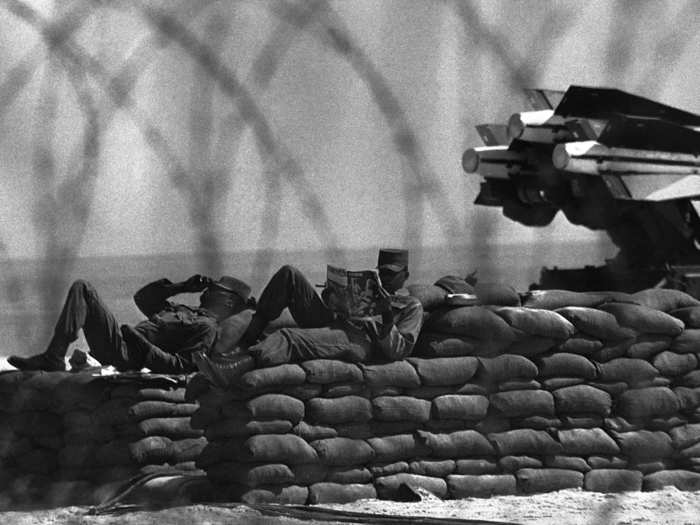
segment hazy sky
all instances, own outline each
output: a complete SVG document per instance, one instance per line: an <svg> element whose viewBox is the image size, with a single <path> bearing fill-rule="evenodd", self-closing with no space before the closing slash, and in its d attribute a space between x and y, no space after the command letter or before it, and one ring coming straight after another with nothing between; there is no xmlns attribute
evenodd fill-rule
<svg viewBox="0 0 700 525"><path fill-rule="evenodd" d="M5 256L35 256L44 253L46 242L78 242L80 255L190 252L199 248L203 229L225 250L320 248L333 243L350 248L410 241L428 246L485 240L481 234L486 224L489 242L590 238L591 234L558 218L552 226L535 231L504 220L498 209L477 209L472 205L480 178L463 174L460 164L462 151L480 143L473 126L485 122L506 122L511 113L529 109L517 86L518 78L536 83L533 87L564 89L571 84L615 86L700 113L699 2L640 2L580 1L469 1L467 14L451 1L339 0L300 28L283 1L149 2L161 6L212 52L225 72L203 71L183 45L161 38L139 9L81 9L82 2L25 2L51 21L77 8L79 25L53 62L35 27L0 5L0 236ZM120 108L104 89L130 63L133 88ZM84 199L65 186L83 170L95 185ZM97 149L94 167L85 168L81 162L86 133L96 142L87 145ZM231 80L238 80L252 98L237 107ZM307 11L312 3L287 3Z"/></svg>

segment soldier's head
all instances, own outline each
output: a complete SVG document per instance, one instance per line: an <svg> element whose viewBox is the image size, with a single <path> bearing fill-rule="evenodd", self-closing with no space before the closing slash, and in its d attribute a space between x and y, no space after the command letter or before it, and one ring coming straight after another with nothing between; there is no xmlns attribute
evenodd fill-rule
<svg viewBox="0 0 700 525"><path fill-rule="evenodd" d="M254 298L250 297L251 289L245 282L230 276L223 276L218 280L212 282L203 292L200 297L200 306L210 311L220 319L236 314L247 308L254 306L255 302Z"/></svg>
<svg viewBox="0 0 700 525"><path fill-rule="evenodd" d="M391 249L383 248L379 250L377 267L382 286L387 292L392 293L401 288L409 277L408 264L408 250L400 249Z"/></svg>

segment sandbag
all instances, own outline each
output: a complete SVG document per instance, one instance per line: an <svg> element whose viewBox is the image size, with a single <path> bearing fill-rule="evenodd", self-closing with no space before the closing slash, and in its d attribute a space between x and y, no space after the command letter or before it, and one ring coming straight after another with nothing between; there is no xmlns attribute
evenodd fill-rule
<svg viewBox="0 0 700 525"><path fill-rule="evenodd" d="M700 444L696 444L691 446L690 446L679 451L678 455L683 458L700 458Z"/></svg>
<svg viewBox="0 0 700 525"><path fill-rule="evenodd" d="M633 338L619 341L607 342L601 349L594 352L590 357L594 361L600 362L602 363L628 355L629 350L635 343L636 339Z"/></svg>
<svg viewBox="0 0 700 525"><path fill-rule="evenodd" d="M243 445L241 452L241 458L247 462L273 462L271 463L283 462L289 464L312 463L319 461L317 453L308 443L299 437L293 434L261 434L249 437Z"/></svg>
<svg viewBox="0 0 700 525"><path fill-rule="evenodd" d="M639 334L626 351L626 356L628 357L649 360L658 353L670 348L673 338L667 335L653 334Z"/></svg>
<svg viewBox="0 0 700 525"><path fill-rule="evenodd" d="M511 354L520 355L531 358L535 357L547 352L558 345L559 340L538 335L524 335L505 348L504 352Z"/></svg>
<svg viewBox="0 0 700 525"><path fill-rule="evenodd" d="M205 437L209 440L217 440L238 437L246 437L257 434L284 434L292 431L293 425L289 420L267 420L263 421L249 420L245 419L226 419L214 422L207 426L204 432Z"/></svg>
<svg viewBox="0 0 700 525"><path fill-rule="evenodd" d="M553 311L549 310L518 307L501 307L494 311L505 320L510 326L519 330L526 334L561 340L565 340L574 335L575 331L574 325L564 317Z"/></svg>
<svg viewBox="0 0 700 525"><path fill-rule="evenodd" d="M372 483L363 484L357 483L345 484L329 482L315 483L309 487L309 495L308 504L347 503L353 502L362 499L377 499L377 491Z"/></svg>
<svg viewBox="0 0 700 525"><path fill-rule="evenodd" d="M544 390L522 390L520 391L510 391L494 393L489 396L489 402L492 407L505 417L525 417L533 415L549 416L553 416L555 411L554 401L551 393Z"/></svg>
<svg viewBox="0 0 700 525"><path fill-rule="evenodd" d="M633 459L642 459L646 460L651 458L655 459L671 457L674 451L672 445L671 438L666 432L658 431L639 430L630 432L618 433L613 434L621 450L621 454Z"/></svg>
<svg viewBox="0 0 700 525"><path fill-rule="evenodd" d="M585 456L601 454L602 455L615 455L620 453L620 449L613 439L603 430L599 428L591 428L589 429L577 428L562 430L557 431L558 439L562 446L565 454Z"/></svg>
<svg viewBox="0 0 700 525"><path fill-rule="evenodd" d="M411 284L406 287L410 295L418 299L423 307L424 311L431 311L441 306L443 306L447 292L444 288L435 285L417 284Z"/></svg>
<svg viewBox="0 0 700 525"><path fill-rule="evenodd" d="M379 437L367 439L367 443L371 446L374 452L374 458L377 463L390 463L399 462L403 460L412 460L418 457L423 457L428 455L432 450L414 434L400 434L391 436Z"/></svg>
<svg viewBox="0 0 700 525"><path fill-rule="evenodd" d="M422 425L423 429L426 430L437 433L443 433L457 431L457 430L474 429L474 422L461 419L431 419Z"/></svg>
<svg viewBox="0 0 700 525"><path fill-rule="evenodd" d="M642 487L642 482L643 476L641 472L635 470L615 469L596 469L586 473L584 480L584 489L590 491L607 493L618 492L640 491Z"/></svg>
<svg viewBox="0 0 700 525"><path fill-rule="evenodd" d="M700 301L688 294L680 290L670 289L653 288L640 291L632 294L632 300L646 307L664 312L668 312L683 308L700 306Z"/></svg>
<svg viewBox="0 0 700 525"><path fill-rule="evenodd" d="M306 408L307 418L312 422L319 424L328 424L333 425L348 422L364 422L369 421L372 417L372 404L368 399L358 396L347 396L336 398L314 398L307 401Z"/></svg>
<svg viewBox="0 0 700 525"><path fill-rule="evenodd" d="M612 430L618 432L627 432L637 430L641 430L644 426L644 421L631 421L619 416L609 418L605 418L603 425L607 430Z"/></svg>
<svg viewBox="0 0 700 525"><path fill-rule="evenodd" d="M372 389L377 389L386 386L394 386L404 388L417 388L422 385L414 367L406 361L396 361L391 363L372 365L359 364L363 372L365 384Z"/></svg>
<svg viewBox="0 0 700 525"><path fill-rule="evenodd" d="M290 468L294 475L294 483L300 485L305 486L324 481L328 472L328 467L320 463L311 463L307 464L290 465Z"/></svg>
<svg viewBox="0 0 700 525"><path fill-rule="evenodd" d="M532 290L523 294L522 302L522 306L530 308L553 310L564 307L584 307L593 308L609 300L609 296L602 292L579 292L567 290L553 289L547 290Z"/></svg>
<svg viewBox="0 0 700 525"><path fill-rule="evenodd" d="M670 350L679 353L700 353L700 328L696 329L686 328L682 333L673 339L670 346Z"/></svg>
<svg viewBox="0 0 700 525"><path fill-rule="evenodd" d="M366 439L373 436L372 428L368 422L364 422L360 423L349 423L334 425L337 432L337 437L341 437L353 439Z"/></svg>
<svg viewBox="0 0 700 525"><path fill-rule="evenodd" d="M455 471L456 465L454 460L450 459L443 460L426 460L414 461L409 464L409 469L410 473L427 476L444 478Z"/></svg>
<svg viewBox="0 0 700 525"><path fill-rule="evenodd" d="M512 495L517 493L516 477L511 474L495 475L483 474L485 475L449 475L447 478L447 485L450 495L454 498L458 498L479 497L486 498L499 495Z"/></svg>
<svg viewBox="0 0 700 525"><path fill-rule="evenodd" d="M496 341L481 340L473 337L439 333L426 330L422 330L414 347L413 355L426 358L491 355L496 353L504 348L508 344Z"/></svg>
<svg viewBox="0 0 700 525"><path fill-rule="evenodd" d="M440 396L455 394L455 385L450 386L425 386L414 389L408 389L403 392L404 395L420 399L432 400ZM485 393L485 389L481 388L480 393Z"/></svg>
<svg viewBox="0 0 700 525"><path fill-rule="evenodd" d="M364 484L372 482L372 475L368 469L364 467L336 467L329 469L325 478L325 481L332 483L349 484Z"/></svg>
<svg viewBox="0 0 700 525"><path fill-rule="evenodd" d="M684 324L680 320L661 311L644 306L635 304L623 303L607 303L599 306L600 309L614 315L617 321L621 326L630 328L640 333L651 333L668 335L672 337L678 336L684 330Z"/></svg>
<svg viewBox="0 0 700 525"><path fill-rule="evenodd" d="M589 356L602 348L604 344L600 339L583 334L579 333L560 343L557 348L560 352L569 353L585 356Z"/></svg>
<svg viewBox="0 0 700 525"><path fill-rule="evenodd" d="M353 395L357 395L363 397L368 397L367 389L363 383L336 383L325 385L321 397L326 397L331 398L348 396Z"/></svg>
<svg viewBox="0 0 700 525"><path fill-rule="evenodd" d="M536 430L552 430L561 427L563 423L561 419L553 417L537 416L529 416L527 417L511 419L513 428L528 428ZM506 428L505 430L510 430L510 428Z"/></svg>
<svg viewBox="0 0 700 525"><path fill-rule="evenodd" d="M403 434L412 432L421 426L421 421L378 421L374 420L369 422L370 433L370 437L379 437L383 436Z"/></svg>
<svg viewBox="0 0 700 525"><path fill-rule="evenodd" d="M252 489L242 485L231 485L227 489L224 499L227 501L239 501L248 505L267 504L302 505L307 503L309 496L309 490L307 486L291 485L281 485L258 487Z"/></svg>
<svg viewBox="0 0 700 525"><path fill-rule="evenodd" d="M607 362L598 364L598 380L604 382L615 382L620 381L625 382L629 385L636 385L645 381L649 381L658 375L658 370L648 362L640 359L624 358L618 358Z"/></svg>
<svg viewBox="0 0 700 525"><path fill-rule="evenodd" d="M464 384L473 377L479 365L479 361L474 357L454 357L450 358L435 358L431 359L413 358L407 360L415 367L422 384L426 386L440 386Z"/></svg>
<svg viewBox="0 0 700 525"><path fill-rule="evenodd" d="M306 373L308 382L315 383L326 384L330 383L347 382L360 383L363 379L362 372L358 366L354 364L338 360L328 359L316 359L303 362L300 365Z"/></svg>
<svg viewBox="0 0 700 525"><path fill-rule="evenodd" d="M519 355L504 354L493 358L479 358L479 368L476 378L486 382L499 383L511 380L530 380L536 378L538 374L538 368L530 359Z"/></svg>
<svg viewBox="0 0 700 525"><path fill-rule="evenodd" d="M373 415L374 419L381 421L408 421L425 422L430 418L431 406L430 401L404 396L383 396L372 399Z"/></svg>
<svg viewBox="0 0 700 525"><path fill-rule="evenodd" d="M696 491L700 490L700 473L692 472L684 470L667 470L649 474L644 476L642 488L646 491L658 490L668 486L672 486L680 490L689 491Z"/></svg>
<svg viewBox="0 0 700 525"><path fill-rule="evenodd" d="M615 341L633 338L637 335L636 331L630 328L621 326L614 315L608 312L593 308L574 306L569 306L556 309L555 311L571 322L579 332L597 339L604 341Z"/></svg>
<svg viewBox="0 0 700 525"><path fill-rule="evenodd" d="M672 310L668 313L682 321L687 329L700 329L700 306L691 306Z"/></svg>
<svg viewBox="0 0 700 525"><path fill-rule="evenodd" d="M501 383L500 382L497 386L498 391L505 392L503 391L522 390L538 390L542 388L542 384L535 380L514 380Z"/></svg>
<svg viewBox="0 0 700 525"><path fill-rule="evenodd" d="M190 462L194 462L196 458L200 455L202 451L207 444L207 440L204 436L197 438L190 438L174 440L172 442L172 450L170 458L170 462L177 465L181 465Z"/></svg>
<svg viewBox="0 0 700 525"><path fill-rule="evenodd" d="M335 437L315 441L310 444L316 452L320 461L325 465L332 466L338 466L361 465L369 462L373 459L375 454L372 446L362 439L353 439L342 437Z"/></svg>
<svg viewBox="0 0 700 525"><path fill-rule="evenodd" d="M582 488L584 477L583 473L574 470L542 468L544 469L522 469L516 473L517 485L520 492L527 494L546 492L551 492L559 490Z"/></svg>
<svg viewBox="0 0 700 525"><path fill-rule="evenodd" d="M450 419L479 420L485 418L489 405L489 401L487 397L479 395L443 395L432 400L432 407L435 418L442 419Z"/></svg>
<svg viewBox="0 0 700 525"><path fill-rule="evenodd" d="M277 393L290 396L304 401L320 395L323 390L323 386L319 384L307 383L302 383L304 384L296 385L282 386L276 390Z"/></svg>
<svg viewBox="0 0 700 525"><path fill-rule="evenodd" d="M596 378L596 369L593 363L588 359L580 355L560 352L540 358L537 363L540 378L573 377L579 377L591 380Z"/></svg>
<svg viewBox="0 0 700 525"><path fill-rule="evenodd" d="M649 474L660 471L669 469L674 465L674 461L668 459L664 459L652 461L647 461L643 459L637 458L629 462L629 469L638 471L643 474Z"/></svg>
<svg viewBox="0 0 700 525"><path fill-rule="evenodd" d="M587 415L581 414L582 415L570 416L567 415L560 417L564 427L569 428L576 428L587 429L601 427L603 424L603 417L596 414Z"/></svg>
<svg viewBox="0 0 700 525"><path fill-rule="evenodd" d="M515 335L509 324L498 315L489 309L481 306L466 306L455 308L440 308L431 313L424 324L424 328L430 331L476 338L482 340L495 341L504 341L513 342Z"/></svg>
<svg viewBox="0 0 700 525"><path fill-rule="evenodd" d="M649 420L644 421L648 429L653 430L658 430L669 431L676 427L686 425L688 422L687 418L680 416L672 416L666 417L653 418Z"/></svg>
<svg viewBox="0 0 700 525"><path fill-rule="evenodd" d="M474 293L477 297L479 304L483 305L506 306L510 306L519 307L522 303L519 295L513 287L504 283L477 281L474 287Z"/></svg>
<svg viewBox="0 0 700 525"><path fill-rule="evenodd" d="M471 430L466 430L437 434L421 430L416 431L418 440L429 448L433 457L454 459L475 456L485 456L492 455L494 451L493 447L485 437L477 431Z"/></svg>
<svg viewBox="0 0 700 525"><path fill-rule="evenodd" d="M695 369L698 365L698 361L695 354L680 354L669 351L665 351L655 356L652 363L655 368L663 375L673 377L680 376Z"/></svg>
<svg viewBox="0 0 700 525"><path fill-rule="evenodd" d="M304 404L301 400L282 394L265 394L246 401L246 406L250 413L252 419L286 419L296 424L303 419L305 412Z"/></svg>
<svg viewBox="0 0 700 525"><path fill-rule="evenodd" d="M293 427L292 432L305 440L309 442L321 439L335 437L337 436L337 431L333 426L327 425L312 425L304 421L302 421Z"/></svg>
<svg viewBox="0 0 700 525"><path fill-rule="evenodd" d="M500 468L497 462L492 459L458 459L456 462L455 474L470 475L495 474L500 472Z"/></svg>
<svg viewBox="0 0 700 525"><path fill-rule="evenodd" d="M128 412L131 419L135 421L158 417L190 417L197 409L199 405L192 403L175 403L160 401L140 401L129 407Z"/></svg>
<svg viewBox="0 0 700 525"><path fill-rule="evenodd" d="M530 456L519 456L507 455L509 456L504 456L499 459L498 463L502 471L510 474L514 473L522 468L540 468L544 465L541 460Z"/></svg>
<svg viewBox="0 0 700 525"><path fill-rule="evenodd" d="M174 439L196 438L204 435L202 429L193 429L190 424L190 418L184 417L177 418L173 417L169 418L153 418L140 421L135 427L136 435L140 437L153 436L165 436Z"/></svg>
<svg viewBox="0 0 700 525"><path fill-rule="evenodd" d="M616 456L612 457L600 456L591 456L586 460L592 469L625 469L628 465L629 461L625 458Z"/></svg>
<svg viewBox="0 0 700 525"><path fill-rule="evenodd" d="M610 413L612 404L612 398L608 393L594 387L587 385L578 385L559 389L552 392L557 414L564 414L593 413L606 416Z"/></svg>
<svg viewBox="0 0 700 525"><path fill-rule="evenodd" d="M544 460L545 466L549 468L555 468L573 470L579 471L585 473L591 470L591 468L584 458L578 457L559 455L553 456L546 456Z"/></svg>
<svg viewBox="0 0 700 525"><path fill-rule="evenodd" d="M623 417L634 419L635 418L647 418L669 416L675 414L680 408L680 402L674 393L668 387L648 387L628 390L620 395L617 401L616 411Z"/></svg>
<svg viewBox="0 0 700 525"><path fill-rule="evenodd" d="M616 398L625 391L629 389L629 385L625 382L617 381L619 382L602 382L594 381L587 384L592 387L599 389L609 394L614 398Z"/></svg>
<svg viewBox="0 0 700 525"><path fill-rule="evenodd" d="M277 390L282 386L300 385L306 381L306 373L298 364L284 364L276 366L255 369L244 374L240 378L239 383L243 388L257 390L273 389Z"/></svg>
<svg viewBox="0 0 700 525"><path fill-rule="evenodd" d="M172 440L161 436L149 436L128 445L128 449L134 461L139 464L160 464L168 462L172 457L174 449ZM100 453L99 448L96 453L99 458Z"/></svg>
<svg viewBox="0 0 700 525"><path fill-rule="evenodd" d="M669 431L673 444L674 448L679 449L683 449L691 446L700 443L700 423L695 423L676 427Z"/></svg>
<svg viewBox="0 0 700 525"><path fill-rule="evenodd" d="M210 466L207 470L207 476L212 482L220 484L228 484L235 483L247 486L253 488L266 485L290 485L295 483L295 477L292 471L288 465L281 463L248 464L235 462L224 462Z"/></svg>
<svg viewBox="0 0 700 525"><path fill-rule="evenodd" d="M397 461L399 462L381 463L374 463L368 467L373 477L376 478L405 472L409 472L410 467L408 463L404 461Z"/></svg>
<svg viewBox="0 0 700 525"><path fill-rule="evenodd" d="M677 383L681 386L691 388L695 388L700 387L700 370L694 370L687 373L677 379Z"/></svg>
<svg viewBox="0 0 700 525"><path fill-rule="evenodd" d="M577 385L585 383L587 381L585 379L578 377L555 377L543 380L542 382L542 387L550 392L559 389L563 388Z"/></svg>
<svg viewBox="0 0 700 525"><path fill-rule="evenodd" d="M679 402L679 410L686 412L693 412L700 407L700 388L677 387L672 390Z"/></svg>
<svg viewBox="0 0 700 525"><path fill-rule="evenodd" d="M381 499L396 499L399 495L400 486L404 485L420 488L429 492L440 498L445 498L447 495L447 485L444 479L407 473L394 474L394 475L380 477L374 480L377 491L377 496Z"/></svg>
<svg viewBox="0 0 700 525"><path fill-rule="evenodd" d="M534 456L553 455L560 454L562 450L561 444L555 441L546 431L527 429L517 429L504 432L488 434L488 439L500 456L515 455L527 455Z"/></svg>

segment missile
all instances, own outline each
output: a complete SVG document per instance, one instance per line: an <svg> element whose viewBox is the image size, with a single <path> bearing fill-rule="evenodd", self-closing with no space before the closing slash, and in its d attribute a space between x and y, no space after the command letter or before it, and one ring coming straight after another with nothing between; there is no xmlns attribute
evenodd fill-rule
<svg viewBox="0 0 700 525"><path fill-rule="evenodd" d="M521 152L510 150L508 146L486 146L467 149L464 153L462 159L462 167L466 173L478 173L482 176L487 178L508 179L512 176L519 175L524 173L531 174L535 173L536 167L531 165L526 155Z"/></svg>
<svg viewBox="0 0 700 525"><path fill-rule="evenodd" d="M552 154L552 161L555 168L577 173L593 175L616 174L661 174L696 175L700 173L700 157L690 153L685 153L640 149L608 147L595 141L583 141L558 144L554 148Z"/></svg>
<svg viewBox="0 0 700 525"><path fill-rule="evenodd" d="M540 110L517 113L513 114L509 119L507 128L509 140L520 140L529 142L546 143L548 144L576 140L567 126L564 118L555 114L553 110Z"/></svg>

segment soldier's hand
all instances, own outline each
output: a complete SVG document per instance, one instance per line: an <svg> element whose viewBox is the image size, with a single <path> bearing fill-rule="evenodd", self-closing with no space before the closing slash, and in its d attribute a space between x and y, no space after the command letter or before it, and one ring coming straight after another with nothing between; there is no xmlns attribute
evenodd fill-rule
<svg viewBox="0 0 700 525"><path fill-rule="evenodd" d="M196 274L186 280L183 284L183 288L185 292L194 293L201 292L210 285L214 281L210 278L200 274Z"/></svg>
<svg viewBox="0 0 700 525"><path fill-rule="evenodd" d="M378 296L376 302L376 308L377 312L382 314L391 312L391 296L385 289L380 287L378 292Z"/></svg>

